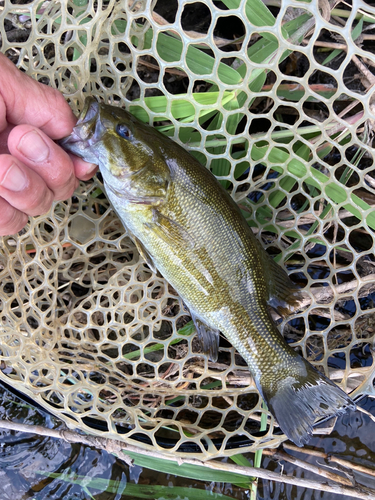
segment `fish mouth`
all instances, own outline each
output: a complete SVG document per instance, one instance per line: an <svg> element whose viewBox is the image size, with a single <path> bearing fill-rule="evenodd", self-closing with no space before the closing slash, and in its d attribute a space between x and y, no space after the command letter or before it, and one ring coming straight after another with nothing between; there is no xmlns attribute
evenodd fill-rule
<svg viewBox="0 0 375 500"><path fill-rule="evenodd" d="M93 146L100 141L106 129L100 118L100 105L94 96L90 96L85 99L84 106L80 114L77 122L70 135L57 142L64 149L80 156L84 151Z"/></svg>

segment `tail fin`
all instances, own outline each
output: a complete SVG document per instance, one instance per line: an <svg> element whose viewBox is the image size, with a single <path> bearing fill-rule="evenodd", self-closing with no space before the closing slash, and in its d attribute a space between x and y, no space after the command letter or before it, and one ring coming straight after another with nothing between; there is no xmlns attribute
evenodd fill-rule
<svg viewBox="0 0 375 500"><path fill-rule="evenodd" d="M288 369L288 373L294 373L285 377L284 373L279 373L280 378L275 374L263 376L260 382L262 394L269 409L276 419L281 429L289 439L299 446L306 444L312 436L313 424L317 417L324 417L342 414L348 409L355 410L356 406L349 396L298 354L292 361L294 365L292 370Z"/></svg>

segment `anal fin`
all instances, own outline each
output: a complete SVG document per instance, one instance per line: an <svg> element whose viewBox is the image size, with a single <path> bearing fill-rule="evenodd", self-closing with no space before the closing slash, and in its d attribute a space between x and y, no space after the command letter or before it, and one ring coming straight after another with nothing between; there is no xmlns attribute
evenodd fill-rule
<svg viewBox="0 0 375 500"><path fill-rule="evenodd" d="M269 297L268 304L278 312L283 317L291 314L297 311L303 298L299 288L293 283L284 269L278 264L267 254L264 257L264 270L269 292Z"/></svg>
<svg viewBox="0 0 375 500"><path fill-rule="evenodd" d="M197 333L198 337L202 344L203 351L208 354L211 361L216 362L218 358L218 354L219 342L220 339L219 334L219 330L214 329L207 325L203 322L196 316L190 311L191 316L193 320Z"/></svg>

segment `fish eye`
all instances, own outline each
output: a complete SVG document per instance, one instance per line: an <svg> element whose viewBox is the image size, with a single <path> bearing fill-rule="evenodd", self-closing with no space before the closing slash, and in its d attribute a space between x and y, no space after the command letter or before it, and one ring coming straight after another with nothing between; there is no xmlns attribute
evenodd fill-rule
<svg viewBox="0 0 375 500"><path fill-rule="evenodd" d="M116 126L116 131L119 136L125 139L130 139L132 134L131 133L128 127L124 124L121 123Z"/></svg>

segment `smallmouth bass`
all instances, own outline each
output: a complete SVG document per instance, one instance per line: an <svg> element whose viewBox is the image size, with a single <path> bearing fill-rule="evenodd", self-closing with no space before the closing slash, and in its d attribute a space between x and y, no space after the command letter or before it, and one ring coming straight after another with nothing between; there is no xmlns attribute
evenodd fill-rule
<svg viewBox="0 0 375 500"><path fill-rule="evenodd" d="M270 316L268 305L274 299L279 303L296 300L292 293L293 286L284 270L276 264L260 246L236 204L212 174L180 146L151 127L142 123L123 109L99 103L90 96L71 135L59 142L62 147L90 162L98 164L103 177L107 195L122 222L151 269L158 270L180 295L189 309L205 350L209 352L212 359L217 357L219 332L223 333L246 361L259 391L283 432L298 446L305 444L312 435L313 424L316 418L340 414L348 409L355 409L355 404L343 391L292 349L283 339Z"/></svg>

